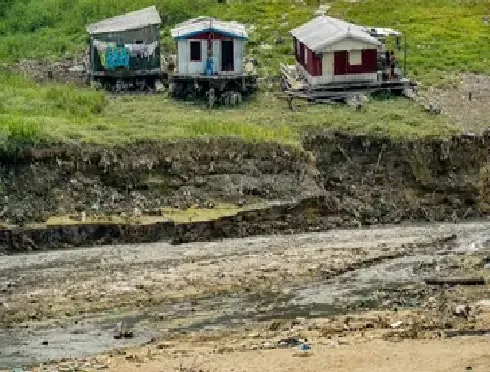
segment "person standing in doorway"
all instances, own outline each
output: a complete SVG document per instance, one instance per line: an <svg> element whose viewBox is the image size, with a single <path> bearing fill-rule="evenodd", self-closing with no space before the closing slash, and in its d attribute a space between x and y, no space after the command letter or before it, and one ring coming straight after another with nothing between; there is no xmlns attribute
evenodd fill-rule
<svg viewBox="0 0 490 372"><path fill-rule="evenodd" d="M390 75L390 79L392 79L395 77L395 73L396 59L395 55L393 51L391 51L390 54L390 70L391 68Z"/></svg>

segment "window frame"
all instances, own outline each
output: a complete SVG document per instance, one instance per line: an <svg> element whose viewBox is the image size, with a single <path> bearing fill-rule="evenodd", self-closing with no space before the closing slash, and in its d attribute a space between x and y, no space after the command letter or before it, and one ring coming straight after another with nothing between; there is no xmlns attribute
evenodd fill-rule
<svg viewBox="0 0 490 372"><path fill-rule="evenodd" d="M348 52L348 60L349 66L360 66L363 64L362 57L362 50L352 50ZM354 59L354 61L356 63L352 63L352 56L358 57Z"/></svg>
<svg viewBox="0 0 490 372"><path fill-rule="evenodd" d="M202 57L202 44L201 40L189 40L189 61L192 62L202 62L203 58ZM197 43L199 46L199 59L193 59L193 43Z"/></svg>

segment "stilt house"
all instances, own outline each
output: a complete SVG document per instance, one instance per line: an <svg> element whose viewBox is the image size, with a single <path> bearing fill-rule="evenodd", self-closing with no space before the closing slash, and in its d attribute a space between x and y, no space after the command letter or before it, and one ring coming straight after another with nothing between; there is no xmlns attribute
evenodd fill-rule
<svg viewBox="0 0 490 372"><path fill-rule="evenodd" d="M201 75L220 75L224 74L233 75L238 75L243 73L243 61L245 44L248 40L248 36L244 26L235 22L226 22L211 18L205 17L200 17L180 24L170 31L172 36L176 41L178 57L177 64L177 74L182 76Z"/></svg>
<svg viewBox="0 0 490 372"><path fill-rule="evenodd" d="M101 21L87 26L87 30L90 36L90 60L92 75L98 77L145 76L158 76L160 72L160 29L161 19L155 6L150 7Z"/></svg>
<svg viewBox="0 0 490 372"><path fill-rule="evenodd" d="M378 82L378 53L381 49L382 43L359 26L328 16L320 16L290 32L293 38L297 69L302 76L312 85L336 83L365 82Z"/></svg>

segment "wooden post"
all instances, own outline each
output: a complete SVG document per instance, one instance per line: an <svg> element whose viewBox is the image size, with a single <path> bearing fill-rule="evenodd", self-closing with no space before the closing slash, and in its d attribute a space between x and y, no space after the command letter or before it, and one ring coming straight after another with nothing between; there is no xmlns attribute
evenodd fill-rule
<svg viewBox="0 0 490 372"><path fill-rule="evenodd" d="M404 36L404 77L407 77L407 42L406 33Z"/></svg>

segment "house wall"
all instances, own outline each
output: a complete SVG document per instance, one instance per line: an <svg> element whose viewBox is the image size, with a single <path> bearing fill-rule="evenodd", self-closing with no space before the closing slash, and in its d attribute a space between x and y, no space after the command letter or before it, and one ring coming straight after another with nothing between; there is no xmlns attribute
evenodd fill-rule
<svg viewBox="0 0 490 372"><path fill-rule="evenodd" d="M234 39L234 73L239 74L243 73L243 68L244 48L244 44L243 40L238 39Z"/></svg>
<svg viewBox="0 0 490 372"><path fill-rule="evenodd" d="M300 42L298 43L297 39L293 37L294 47L296 60L298 64L302 66L305 71L309 74L313 76L322 76L322 56L315 53L305 45Z"/></svg>
<svg viewBox="0 0 490 372"><path fill-rule="evenodd" d="M90 40L90 57L92 73L99 72L111 72L121 68L129 69L130 71L155 70L160 68L160 50L159 25L152 25L140 29L91 35Z"/></svg>
<svg viewBox="0 0 490 372"><path fill-rule="evenodd" d="M234 38L226 35L215 33L204 32L192 36L192 38L186 39L178 39L177 43L178 49L178 73L183 75L204 74L205 72L208 49L208 41L212 49L214 65L214 69L219 73L222 72L221 59L221 40L233 40L234 46L234 69L231 73L239 74L243 73L243 65L244 49L246 41L244 39ZM201 62L190 61L190 41L201 41Z"/></svg>
<svg viewBox="0 0 490 372"><path fill-rule="evenodd" d="M344 50L347 51L353 50L376 49L377 47L376 45L362 41L350 38L346 38L324 48L322 52L328 52Z"/></svg>
<svg viewBox="0 0 490 372"><path fill-rule="evenodd" d="M323 49L319 55L314 53L306 46L293 37L293 46L295 53L297 68L301 75L311 84L325 84L338 82L377 81L377 45L370 43L350 38L344 39ZM361 64L350 65L349 52L357 53L361 53L360 58ZM337 66L335 57L337 51Z"/></svg>
<svg viewBox="0 0 490 372"><path fill-rule="evenodd" d="M346 75L367 74L372 73L377 71L377 49L370 49L366 50L361 50L361 64L351 64L351 61L349 59L349 54L359 52L359 51L349 51L342 50L333 52L334 58L334 76L342 75Z"/></svg>

